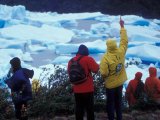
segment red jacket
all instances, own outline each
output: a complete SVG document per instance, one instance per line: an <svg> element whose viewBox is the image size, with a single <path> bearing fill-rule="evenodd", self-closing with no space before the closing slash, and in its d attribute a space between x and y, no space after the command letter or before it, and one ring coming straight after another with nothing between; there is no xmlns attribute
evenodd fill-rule
<svg viewBox="0 0 160 120"><path fill-rule="evenodd" d="M160 80L155 76L157 76L157 72L156 68L152 67L151 68L150 66L149 71L150 76L146 79L145 84L144 88L145 86L145 91L149 97L150 97L154 100L160 100Z"/></svg>
<svg viewBox="0 0 160 120"><path fill-rule="evenodd" d="M138 84L139 80L141 80L142 74L141 72L137 72L135 75L135 78L129 82L129 83L126 90L126 98L128 102L129 106L131 106L135 105L136 101L137 101L135 97L134 98L134 93Z"/></svg>
<svg viewBox="0 0 160 120"><path fill-rule="evenodd" d="M93 92L94 90L93 78L91 74L91 72L95 72L94 73L98 72L99 68L99 66L92 57L88 56L85 56L81 58L79 62L84 69L86 74L87 76L88 74L88 79L83 83L77 85L73 85L73 89L74 93L82 93ZM82 55L78 54L72 59L76 60ZM71 62L71 59L68 63L68 73L69 71L70 66Z"/></svg>

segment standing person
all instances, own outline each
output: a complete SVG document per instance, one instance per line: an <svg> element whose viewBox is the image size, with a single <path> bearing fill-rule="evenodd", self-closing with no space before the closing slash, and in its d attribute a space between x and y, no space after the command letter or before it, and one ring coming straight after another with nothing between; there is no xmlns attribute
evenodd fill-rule
<svg viewBox="0 0 160 120"><path fill-rule="evenodd" d="M149 77L147 77L145 83L144 88L146 93L149 98L155 102L155 103L160 104L160 80L156 77L157 75L157 69L154 67L150 67L149 70Z"/></svg>
<svg viewBox="0 0 160 120"><path fill-rule="evenodd" d="M137 96L135 95L137 87L139 86L137 85L142 83L139 83L143 81L141 81L142 75L142 73L141 72L137 72L135 75L135 77L132 81L131 79L127 87L126 92L126 98L128 102L130 108L134 106L138 101L139 97L141 97L141 96ZM139 89L141 91L137 91L139 92L139 95L142 94L140 93L144 91L144 84L143 82L141 87L143 88Z"/></svg>
<svg viewBox="0 0 160 120"><path fill-rule="evenodd" d="M122 88L123 84L127 79L127 77L125 69L125 56L127 49L128 44L128 40L126 31L124 27L124 21L120 19L120 27L121 25L120 36L121 36L119 48L117 45L116 40L111 39L107 40L106 44L107 46L107 52L106 52L101 60L100 65L100 70L102 77L105 81L106 92L107 102L107 111L109 119L110 120L114 120L114 113L116 110L116 114L117 120L122 120L122 105L121 107L122 101Z"/></svg>
<svg viewBox="0 0 160 120"><path fill-rule="evenodd" d="M5 81L10 89L11 89L12 100L14 104L15 110L15 115L17 119L22 120L27 120L28 118L28 116L24 113L27 107L27 102L32 99L32 91L30 82L29 78L32 78L34 73L34 71L26 68L22 68L21 66L21 62L19 58L18 57L14 57L14 58L10 60L11 67L8 75L10 76L11 72L13 74L10 78Z"/></svg>
<svg viewBox="0 0 160 120"><path fill-rule="evenodd" d="M70 73L71 69L72 60L73 61L79 61L79 63L82 67L84 70L86 77L86 81L83 82L78 84L73 84L73 91L74 93L76 106L75 111L76 120L83 120L85 110L87 113L87 120L94 120L94 94L93 96L94 91L93 78L91 73L97 73L99 69L99 66L92 57L89 56L89 52L87 47L84 45L80 45L77 53L76 56L71 59L68 63L68 73ZM70 77L70 74L69 75Z"/></svg>

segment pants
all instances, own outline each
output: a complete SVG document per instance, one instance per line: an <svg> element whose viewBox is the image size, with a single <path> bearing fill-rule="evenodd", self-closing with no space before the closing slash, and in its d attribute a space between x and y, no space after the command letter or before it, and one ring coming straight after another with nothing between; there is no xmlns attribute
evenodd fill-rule
<svg viewBox="0 0 160 120"><path fill-rule="evenodd" d="M84 114L86 110L87 116L87 120L94 120L94 97L93 92L88 92L90 93L77 93L73 94L75 95L76 108L75 112L76 120L83 120Z"/></svg>
<svg viewBox="0 0 160 120"><path fill-rule="evenodd" d="M119 87L111 89L106 89L107 104L107 111L109 120L114 120L114 113L116 110L116 120L122 120L122 86Z"/></svg>
<svg viewBox="0 0 160 120"><path fill-rule="evenodd" d="M15 108L15 115L17 119L22 120L28 120L28 116L22 117L22 106L23 104L26 108L27 106L27 102L18 102L20 103L16 103L14 104Z"/></svg>

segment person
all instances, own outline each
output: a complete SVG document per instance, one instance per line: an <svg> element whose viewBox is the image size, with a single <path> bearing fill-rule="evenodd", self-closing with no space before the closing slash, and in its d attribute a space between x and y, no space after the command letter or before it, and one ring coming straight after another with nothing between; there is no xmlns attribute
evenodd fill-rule
<svg viewBox="0 0 160 120"><path fill-rule="evenodd" d="M26 68L22 68L21 66L21 62L19 58L18 57L14 57L14 58L10 60L11 67L9 72L8 75L9 76L11 76L10 78L5 81L8 86L11 90L12 100L14 104L15 110L15 115L17 119L22 120L27 120L28 118L26 114L25 116L23 112L23 117L22 115L22 111L24 111L23 108L27 109L27 102L32 99L32 91L30 82L29 78L32 78L34 74L34 71L32 70L30 70ZM12 73L12 76L11 75Z"/></svg>
<svg viewBox="0 0 160 120"><path fill-rule="evenodd" d="M36 94L37 95L39 91L40 87L40 83L38 79L33 79L32 82L32 92Z"/></svg>
<svg viewBox="0 0 160 120"><path fill-rule="evenodd" d="M122 101L122 88L123 84L127 79L127 77L125 69L125 64L124 66L125 60L125 56L127 49L128 44L128 40L126 31L124 27L124 22L120 17L120 22L119 22L121 27L120 34L121 38L119 47L117 47L116 40L110 39L108 39L106 43L107 47L107 51L102 58L100 62L100 72L105 82L106 91L107 103L107 111L109 120L114 120L114 112L116 109L116 112L117 120L122 120L122 105L121 107Z"/></svg>
<svg viewBox="0 0 160 120"><path fill-rule="evenodd" d="M157 75L157 69L154 67L150 67L149 70L149 77L147 77L145 82L144 89L148 97L149 98L155 102L155 103L160 104L160 80L156 77Z"/></svg>
<svg viewBox="0 0 160 120"><path fill-rule="evenodd" d="M91 73L97 73L99 69L99 66L91 56L89 56L89 51L87 47L85 45L81 44L79 47L78 51L75 57L73 57L73 60L77 60L82 56L83 56L79 61L80 65L84 68L85 73L87 76L87 80L82 83L73 85L73 91L74 93L76 106L75 107L75 114L76 120L83 120L85 110L86 110L87 116L87 120L94 120L94 95L93 97L94 89L93 78ZM72 60L72 58L68 63L68 73L69 73Z"/></svg>
<svg viewBox="0 0 160 120"><path fill-rule="evenodd" d="M137 99L134 94L135 94L136 90L137 86L138 88L138 83L140 83L142 77L142 73L141 72L137 72L135 75L135 77L132 81L131 79L127 87L126 91L126 95L125 95L128 102L130 108L131 108L137 103ZM144 86L142 89L144 90Z"/></svg>

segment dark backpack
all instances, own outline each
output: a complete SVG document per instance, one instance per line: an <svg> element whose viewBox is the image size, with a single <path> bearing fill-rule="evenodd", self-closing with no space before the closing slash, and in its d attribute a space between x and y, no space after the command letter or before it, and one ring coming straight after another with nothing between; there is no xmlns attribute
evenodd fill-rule
<svg viewBox="0 0 160 120"><path fill-rule="evenodd" d="M142 98L143 99L145 93L144 90L144 83L140 80L137 85L136 89L134 93L134 97L137 99L141 99Z"/></svg>
<svg viewBox="0 0 160 120"><path fill-rule="evenodd" d="M79 63L80 59L84 56L80 56L77 60L73 60L73 59L72 57L70 66L69 71L69 79L72 84L79 84L85 82L87 79L87 77L85 73L84 68L82 68L82 67Z"/></svg>

